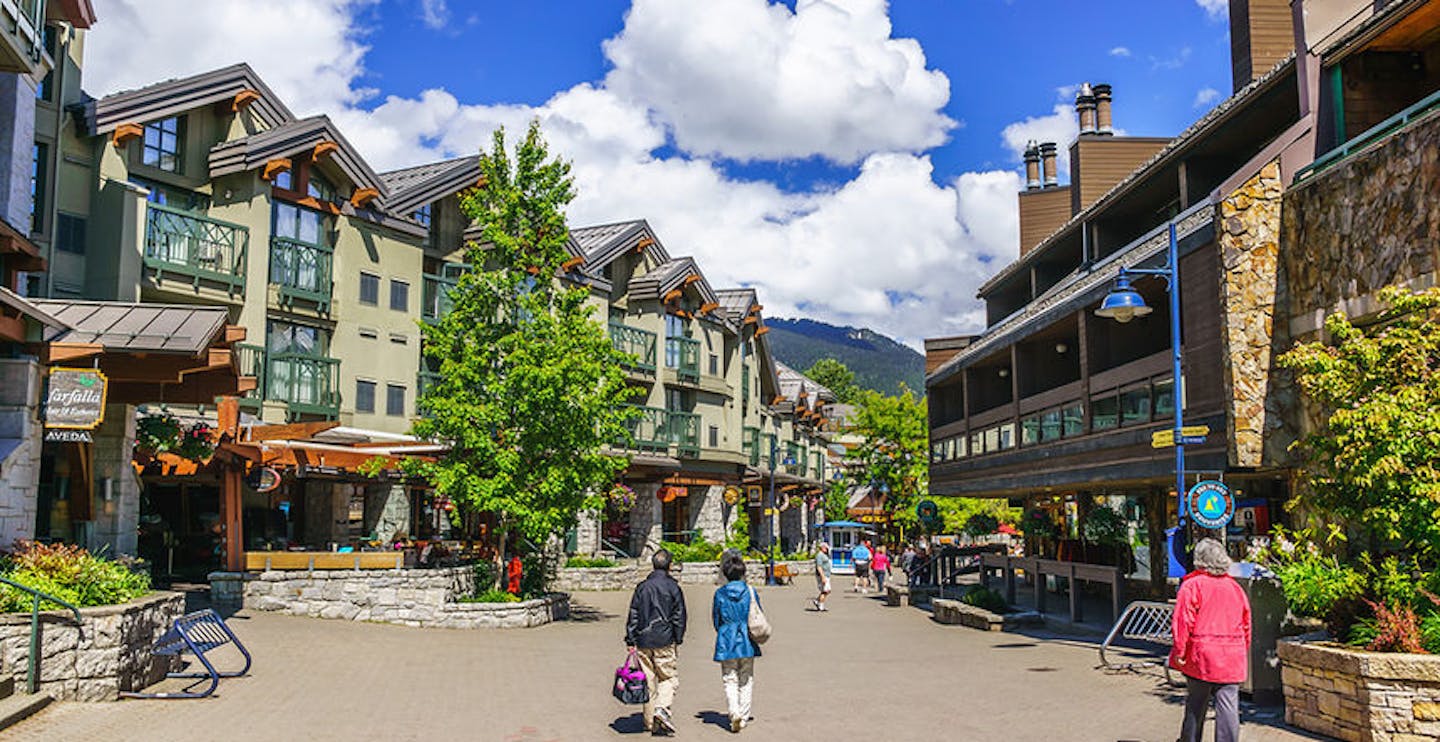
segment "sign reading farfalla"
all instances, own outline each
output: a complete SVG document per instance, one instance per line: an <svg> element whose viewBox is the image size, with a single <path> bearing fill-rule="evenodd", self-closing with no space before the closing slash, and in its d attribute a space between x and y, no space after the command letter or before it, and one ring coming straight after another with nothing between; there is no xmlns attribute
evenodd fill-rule
<svg viewBox="0 0 1440 742"><path fill-rule="evenodd" d="M93 430L103 422L107 388L107 378L97 369L54 368L49 371L45 411L45 427L78 430Z"/></svg>

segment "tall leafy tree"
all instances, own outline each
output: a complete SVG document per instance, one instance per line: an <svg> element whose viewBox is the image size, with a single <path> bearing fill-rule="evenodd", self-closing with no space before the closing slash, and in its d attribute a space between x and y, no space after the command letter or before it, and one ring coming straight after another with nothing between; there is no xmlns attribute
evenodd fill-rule
<svg viewBox="0 0 1440 742"><path fill-rule="evenodd" d="M842 362L835 358L820 358L803 373L807 377L831 390L836 396L839 402L847 404L853 404L861 388L856 383L856 374Z"/></svg>
<svg viewBox="0 0 1440 742"><path fill-rule="evenodd" d="M901 395L889 396L868 390L861 390L856 397L856 412L848 427L849 432L863 437L863 442L850 452L850 458L862 465L851 474L857 485L873 484L886 493L886 507L894 521L911 524L916 521L914 505L919 495L928 491L928 442L927 411L924 398L915 396L909 389L902 387Z"/></svg>
<svg viewBox="0 0 1440 742"><path fill-rule="evenodd" d="M422 476L463 510L494 513L499 523L492 540L499 552L512 530L538 542L573 525L580 510L596 507L627 459L610 454L608 445L626 439L630 410L621 353L616 351L586 302L588 289L559 279L569 237L562 209L574 196L569 163L551 158L537 123L532 123L510 159L503 129L495 131L491 151L480 153L481 186L462 195L462 210L480 229L480 240L466 246L466 259L475 269L466 273L452 290L453 309L437 323L423 327L425 357L439 365L439 379L418 402L424 416L412 426L415 436L449 443L449 451L434 462L410 462L410 473Z"/></svg>

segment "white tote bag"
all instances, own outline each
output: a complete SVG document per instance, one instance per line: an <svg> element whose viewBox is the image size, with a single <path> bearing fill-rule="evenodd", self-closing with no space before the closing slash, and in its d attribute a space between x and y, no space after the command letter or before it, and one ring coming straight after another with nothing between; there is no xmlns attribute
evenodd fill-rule
<svg viewBox="0 0 1440 742"><path fill-rule="evenodd" d="M753 642L758 645L763 644L771 637L772 628L759 604L758 598L752 586L749 591L751 599L747 621L749 634Z"/></svg>

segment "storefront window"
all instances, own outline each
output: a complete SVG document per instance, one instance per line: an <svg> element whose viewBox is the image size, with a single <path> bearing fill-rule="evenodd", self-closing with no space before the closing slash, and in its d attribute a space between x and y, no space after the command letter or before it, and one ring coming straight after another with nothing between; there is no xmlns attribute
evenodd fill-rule
<svg viewBox="0 0 1440 742"><path fill-rule="evenodd" d="M1121 392L1120 397L1121 417L1123 425L1140 422L1148 422L1151 417L1151 402L1150 389L1148 385Z"/></svg>
<svg viewBox="0 0 1440 742"><path fill-rule="evenodd" d="M1000 433L999 428L991 428L983 432L984 445L986 453L1000 451Z"/></svg>
<svg viewBox="0 0 1440 742"><path fill-rule="evenodd" d="M1175 411L1174 390L1173 380L1167 379L1162 381L1157 381L1154 387L1154 412L1157 418L1172 417Z"/></svg>
<svg viewBox="0 0 1440 742"><path fill-rule="evenodd" d="M1083 403L1077 402L1065 407L1061 410L1062 420L1062 434L1065 438L1080 435L1084 433L1084 412Z"/></svg>
<svg viewBox="0 0 1440 742"><path fill-rule="evenodd" d="M1007 423L999 427L999 441L1001 450L1007 450L1015 447L1016 443L1015 436L1015 429L1016 427L1014 423Z"/></svg>
<svg viewBox="0 0 1440 742"><path fill-rule="evenodd" d="M1036 415L1022 419L1021 424L1021 446L1029 446L1040 442L1041 430L1041 420L1040 416Z"/></svg>
<svg viewBox="0 0 1440 742"><path fill-rule="evenodd" d="M1115 395L1092 400L1092 430L1097 431L1107 430L1117 427L1119 423L1119 400Z"/></svg>
<svg viewBox="0 0 1440 742"><path fill-rule="evenodd" d="M970 435L969 446L971 455L981 455L985 453L984 443L982 434L978 432Z"/></svg>
<svg viewBox="0 0 1440 742"><path fill-rule="evenodd" d="M1041 417L1041 438L1042 442L1046 442L1056 440L1061 437L1062 427L1062 423L1060 410L1057 409L1044 412Z"/></svg>

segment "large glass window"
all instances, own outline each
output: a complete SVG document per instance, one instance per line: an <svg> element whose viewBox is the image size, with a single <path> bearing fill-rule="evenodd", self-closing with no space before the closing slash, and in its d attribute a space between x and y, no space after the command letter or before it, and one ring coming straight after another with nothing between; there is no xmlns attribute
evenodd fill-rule
<svg viewBox="0 0 1440 742"><path fill-rule="evenodd" d="M274 209L275 219L275 234L280 237L314 245L322 245L323 215L319 212L283 202L276 201Z"/></svg>
<svg viewBox="0 0 1440 742"><path fill-rule="evenodd" d="M1127 424L1150 421L1151 415L1151 396L1150 389L1147 385L1123 391L1120 396L1121 420L1122 424Z"/></svg>
<svg viewBox="0 0 1440 742"><path fill-rule="evenodd" d="M142 164L169 172L181 172L181 149L183 121L180 117L170 117L156 122L149 123L144 126L142 153Z"/></svg>
<svg viewBox="0 0 1440 742"><path fill-rule="evenodd" d="M1068 437L1084 434L1084 409L1082 403L1076 402L1061 409L1062 421L1062 436Z"/></svg>
<svg viewBox="0 0 1440 742"><path fill-rule="evenodd" d="M1119 425L1119 398L1113 395L1092 399L1092 430L1099 431L1113 429Z"/></svg>
<svg viewBox="0 0 1440 742"><path fill-rule="evenodd" d="M267 378L267 391L270 398L301 404L319 404L328 386L328 369L322 364L304 359L325 356L328 346L328 334L320 328L271 320L268 325L267 342L268 373Z"/></svg>
<svg viewBox="0 0 1440 742"><path fill-rule="evenodd" d="M328 293L330 289L330 256L325 244L324 223L323 216L318 212L276 200L274 204L274 233L276 238L300 244L272 243L270 253L270 282L302 290Z"/></svg>
<svg viewBox="0 0 1440 742"><path fill-rule="evenodd" d="M1061 437L1062 429L1061 412L1057 409L1047 411L1041 415L1041 438L1042 442L1046 442L1056 440Z"/></svg>
<svg viewBox="0 0 1440 742"><path fill-rule="evenodd" d="M1174 384L1172 380L1166 379L1162 381L1157 381L1154 386L1154 413L1157 418L1166 418L1173 417L1175 410Z"/></svg>
<svg viewBox="0 0 1440 742"><path fill-rule="evenodd" d="M405 405L406 387L399 385L389 384L387 387L386 414L389 416L403 416L405 413Z"/></svg>
<svg viewBox="0 0 1440 742"><path fill-rule="evenodd" d="M989 428L983 432L983 438L986 453L1000 451L1000 428Z"/></svg>
<svg viewBox="0 0 1440 742"><path fill-rule="evenodd" d="M333 186L312 168L309 173L306 189L308 196L313 197L321 201L335 201L335 190Z"/></svg>
<svg viewBox="0 0 1440 742"><path fill-rule="evenodd" d="M984 440L981 432L972 433L969 440L969 449L972 455L981 455L985 453Z"/></svg>
<svg viewBox="0 0 1440 742"><path fill-rule="evenodd" d="M1039 443L1041 439L1041 416L1037 415L1032 415L1021 420L1021 446L1027 446Z"/></svg>
<svg viewBox="0 0 1440 742"><path fill-rule="evenodd" d="M998 428L999 440L999 449L1004 450L1014 448L1016 443L1015 436L1015 427L1014 423L1007 423L1002 425Z"/></svg>
<svg viewBox="0 0 1440 742"><path fill-rule="evenodd" d="M376 383L372 381L357 380L356 395L356 411L362 413L374 413L376 401Z"/></svg>

